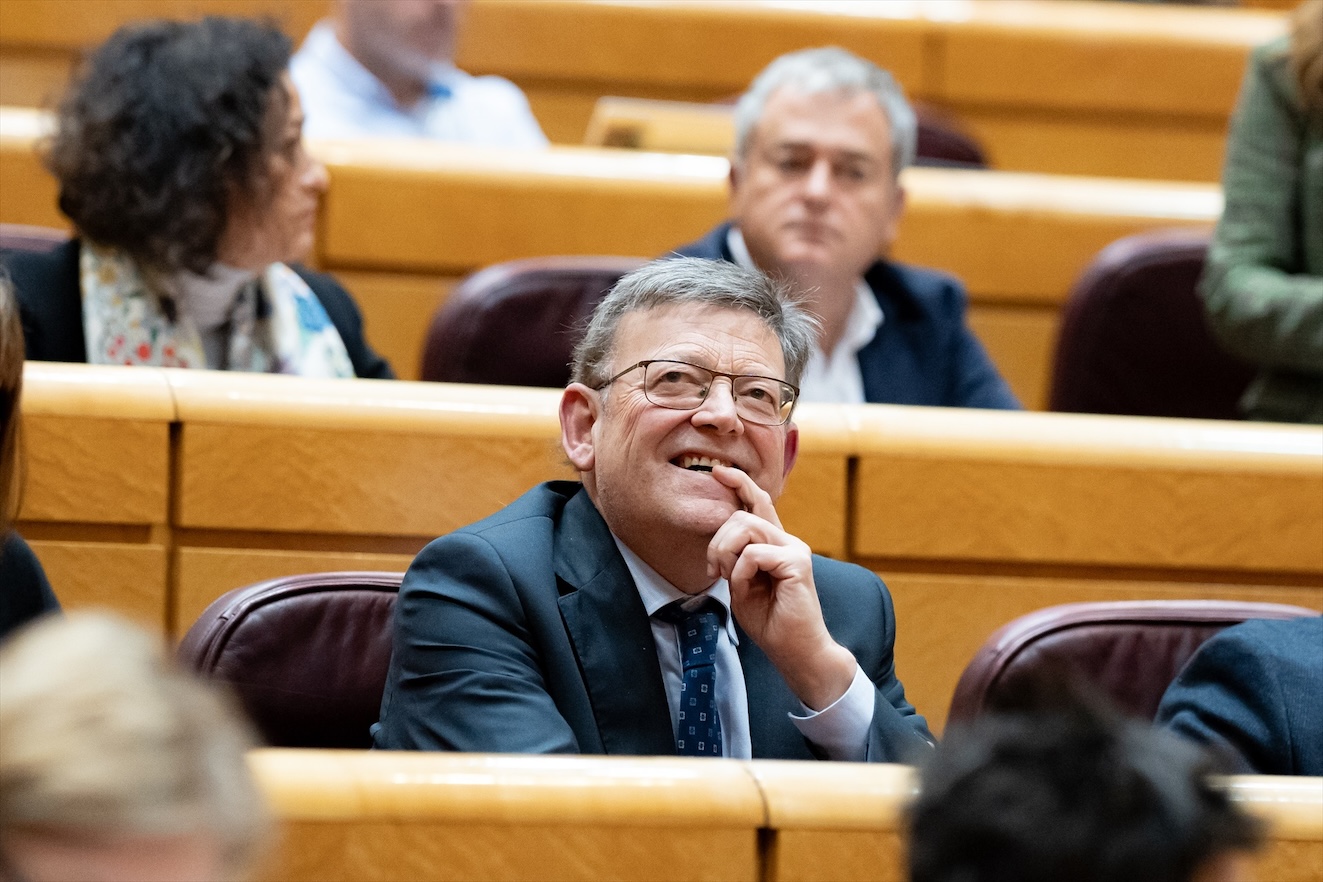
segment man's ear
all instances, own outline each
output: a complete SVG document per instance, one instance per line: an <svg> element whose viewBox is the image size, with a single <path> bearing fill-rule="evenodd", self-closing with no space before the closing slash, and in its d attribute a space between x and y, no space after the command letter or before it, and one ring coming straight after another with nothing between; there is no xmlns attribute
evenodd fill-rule
<svg viewBox="0 0 1323 882"><path fill-rule="evenodd" d="M799 435L797 426L792 422L787 425L786 437L784 447L783 472L782 477L784 483L797 459Z"/></svg>
<svg viewBox="0 0 1323 882"><path fill-rule="evenodd" d="M570 462L580 473L591 472L595 464L593 429L600 415L601 400L598 392L581 383L571 383L564 391L560 400L559 411L563 449Z"/></svg>

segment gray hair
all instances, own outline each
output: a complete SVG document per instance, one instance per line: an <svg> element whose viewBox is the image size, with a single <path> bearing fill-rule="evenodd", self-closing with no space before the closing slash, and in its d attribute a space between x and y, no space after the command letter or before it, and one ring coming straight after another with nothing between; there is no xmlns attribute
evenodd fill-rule
<svg viewBox="0 0 1323 882"><path fill-rule="evenodd" d="M840 91L848 93L865 92L873 96L887 117L891 134L893 174L897 175L914 161L917 147L917 123L915 114L898 83L886 70L839 47L824 47L798 51L778 57L760 72L737 102L734 114L735 136L734 158L737 164L742 163L750 147L752 135L772 94L783 87L811 95Z"/></svg>
<svg viewBox="0 0 1323 882"><path fill-rule="evenodd" d="M758 316L780 341L788 382L797 386L817 337L818 323L790 293L790 287L761 273L724 261L684 257L656 260L622 277L594 310L583 339L574 351L571 380L595 388L606 382L619 324L623 316L636 311L686 304L750 311Z"/></svg>

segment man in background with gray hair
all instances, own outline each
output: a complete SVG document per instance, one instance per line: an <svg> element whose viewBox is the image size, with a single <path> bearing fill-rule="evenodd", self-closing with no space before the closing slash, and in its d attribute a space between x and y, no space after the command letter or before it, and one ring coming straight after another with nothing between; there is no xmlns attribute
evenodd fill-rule
<svg viewBox="0 0 1323 882"><path fill-rule="evenodd" d="M730 173L730 220L676 254L726 260L788 280L822 327L803 379L803 400L1016 409L1020 405L965 322L966 294L955 278L881 259L894 243L905 203L899 173L914 160L917 127L914 113L890 74L840 48L818 48L789 54L772 61L740 99L735 112L736 138Z"/></svg>

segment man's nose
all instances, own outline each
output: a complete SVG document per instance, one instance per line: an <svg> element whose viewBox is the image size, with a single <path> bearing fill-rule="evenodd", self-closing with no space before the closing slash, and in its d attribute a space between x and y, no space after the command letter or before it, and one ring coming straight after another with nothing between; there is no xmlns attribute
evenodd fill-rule
<svg viewBox="0 0 1323 882"><path fill-rule="evenodd" d="M723 433L728 432L743 433L743 422L738 415L732 384L728 379L719 377L714 380L707 395L694 414L693 418L695 425L710 426Z"/></svg>
<svg viewBox="0 0 1323 882"><path fill-rule="evenodd" d="M824 158L813 162L808 171L805 181L805 194L813 199L824 200L830 196L832 184L832 171L830 162Z"/></svg>

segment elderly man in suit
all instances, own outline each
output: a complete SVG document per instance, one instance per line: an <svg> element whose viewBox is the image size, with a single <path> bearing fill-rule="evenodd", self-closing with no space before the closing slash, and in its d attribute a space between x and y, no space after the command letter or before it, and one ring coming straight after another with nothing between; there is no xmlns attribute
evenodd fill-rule
<svg viewBox="0 0 1323 882"><path fill-rule="evenodd" d="M730 173L730 219L700 240L676 249L677 254L731 261L790 281L821 326L803 381L803 400L884 403L1014 409L1020 405L965 321L966 295L959 281L946 275L881 258L896 238L905 202L899 174L915 158L917 135L916 116L893 78L875 65L836 47L795 52L772 61L740 99L735 112L736 140Z"/></svg>
<svg viewBox="0 0 1323 882"><path fill-rule="evenodd" d="M894 614L888 591L871 571L819 557L782 527L774 505L797 455L798 431L790 420L799 393L796 386L815 334L813 321L766 276L728 263L688 259L654 262L624 277L596 309L560 403L562 446L582 481L542 484L489 518L437 540L420 553L405 578L397 608L393 656L374 741L377 747L502 752L712 756L895 761L926 751L932 736L907 700L893 666Z"/></svg>

